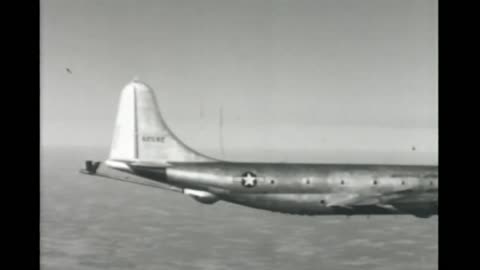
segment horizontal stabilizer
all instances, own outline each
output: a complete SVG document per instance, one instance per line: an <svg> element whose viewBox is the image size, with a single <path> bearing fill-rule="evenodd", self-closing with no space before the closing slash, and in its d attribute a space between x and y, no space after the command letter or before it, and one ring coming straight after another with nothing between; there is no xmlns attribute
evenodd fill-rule
<svg viewBox="0 0 480 270"><path fill-rule="evenodd" d="M79 171L81 173L111 179L119 181L127 182L152 187L173 191L180 192L184 192L181 188L152 180L126 173L116 170L110 168L102 162L96 162L86 161L86 168ZM92 170L92 165L96 166L95 170Z"/></svg>
<svg viewBox="0 0 480 270"><path fill-rule="evenodd" d="M81 171L83 171L83 173L90 174L95 174L100 164L100 162L94 162L90 160L87 160L85 164L85 169Z"/></svg>

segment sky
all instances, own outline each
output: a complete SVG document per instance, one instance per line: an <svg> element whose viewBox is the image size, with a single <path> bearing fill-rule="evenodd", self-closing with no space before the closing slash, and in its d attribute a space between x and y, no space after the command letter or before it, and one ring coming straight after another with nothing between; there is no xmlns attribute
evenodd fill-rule
<svg viewBox="0 0 480 270"><path fill-rule="evenodd" d="M41 147L68 146L109 148L111 140L120 91L132 78L138 78L153 87L163 116L178 137L194 148L214 157L246 158L256 155L281 160L308 155L316 157L330 153L347 153L360 161L365 160L365 153L383 153L380 159L397 155L404 162L437 164L438 155L438 3L432 0L297 1L275 0L236 1L222 0L187 1L183 0L160 1L96 0L84 1L62 0L40 0ZM223 129L219 127L219 110L223 111ZM222 136L224 153L220 149Z"/></svg>

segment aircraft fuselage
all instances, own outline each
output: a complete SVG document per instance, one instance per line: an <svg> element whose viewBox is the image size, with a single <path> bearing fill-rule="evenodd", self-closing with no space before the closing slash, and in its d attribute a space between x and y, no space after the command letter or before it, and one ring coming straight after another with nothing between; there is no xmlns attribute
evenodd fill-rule
<svg viewBox="0 0 480 270"><path fill-rule="evenodd" d="M169 129L161 115L156 100L153 89L136 79L125 86L121 94L109 157L104 163L87 161L83 173L151 186L183 193L202 203L209 204L221 200L260 209L293 214L316 215L368 215L391 214L412 214L419 217L428 217L438 213L438 166L326 164L274 163L250 163L221 161L198 152L186 145ZM105 167L126 172L142 179L119 178L110 172L101 172Z"/></svg>
<svg viewBox="0 0 480 270"><path fill-rule="evenodd" d="M425 217L437 214L438 210L438 180L437 167L431 166L350 165L320 164L247 163L209 162L205 163L172 163L170 167L162 168L132 166L134 174L157 181L169 184L188 190L205 192L198 195L194 192L190 195L201 202L212 203L218 200L222 200L255 208L285 213L310 215L343 214L351 215L356 214L412 214ZM351 194L370 199L362 205L361 199L352 207L337 206L336 202L350 199ZM371 199L379 201L372 203Z"/></svg>

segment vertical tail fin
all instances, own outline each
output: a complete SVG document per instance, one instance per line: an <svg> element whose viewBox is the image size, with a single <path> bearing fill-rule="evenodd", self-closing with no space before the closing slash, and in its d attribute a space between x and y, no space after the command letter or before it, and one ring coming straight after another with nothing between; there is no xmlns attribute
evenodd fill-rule
<svg viewBox="0 0 480 270"><path fill-rule="evenodd" d="M190 162L211 161L216 160L197 152L187 146L176 137L167 126L159 111L153 90L147 85L137 80L134 80L125 86L121 94L109 160L153 162L161 162L163 163L171 161L178 162Z"/></svg>

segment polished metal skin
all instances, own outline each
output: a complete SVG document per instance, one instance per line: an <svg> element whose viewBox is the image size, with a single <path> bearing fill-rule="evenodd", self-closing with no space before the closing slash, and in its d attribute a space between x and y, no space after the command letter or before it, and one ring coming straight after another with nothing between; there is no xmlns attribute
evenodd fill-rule
<svg viewBox="0 0 480 270"><path fill-rule="evenodd" d="M419 217L428 217L438 214L438 166L421 166L358 164L306 164L284 163L245 163L221 161L196 152L180 141L166 125L159 112L152 88L141 82L133 81L126 86L122 92L113 144L109 159L101 164L87 162L87 168L81 172L120 180L124 180L108 171L108 167L137 177L131 182L150 185L183 193L202 203L211 204L221 200L250 207L289 214L312 215L369 215L410 214Z"/></svg>

